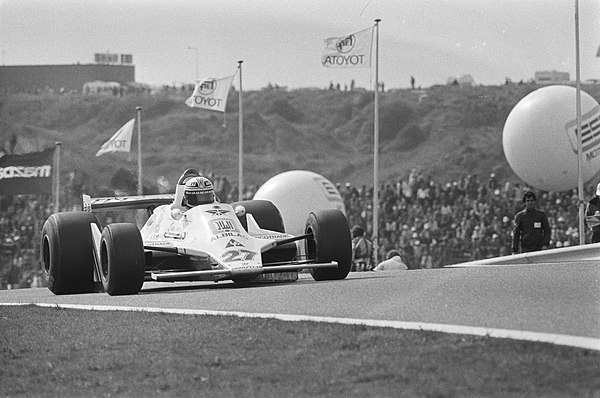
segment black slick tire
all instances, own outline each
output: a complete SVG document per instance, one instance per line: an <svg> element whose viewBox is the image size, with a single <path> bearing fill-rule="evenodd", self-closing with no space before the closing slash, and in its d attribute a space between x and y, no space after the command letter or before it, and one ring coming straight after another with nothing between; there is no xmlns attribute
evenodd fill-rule
<svg viewBox="0 0 600 398"><path fill-rule="evenodd" d="M334 261L338 262L338 268L321 268L311 269L310 272L314 279L318 281L323 280L336 280L346 278L351 268L352 253L350 232L347 220L344 214L338 210L323 210L310 213L306 223L305 232L313 236L306 239L306 254L309 259L313 259L318 263L322 263Z"/></svg>
<svg viewBox="0 0 600 398"><path fill-rule="evenodd" d="M89 293L97 291L94 281L94 263L93 244L90 224L99 225L97 218L89 212L61 212L50 215L44 224L41 232L40 262L48 278L48 287L55 295Z"/></svg>
<svg viewBox="0 0 600 398"><path fill-rule="evenodd" d="M285 229L283 219L279 210L272 202L265 200L248 200L231 204L234 208L238 205L243 206L246 210L246 214L252 214L260 228L278 232L284 233ZM262 260L264 265L269 265L270 263L285 262L291 261L297 257L297 248L295 243L289 243L284 245L278 246L266 252L262 253ZM246 231L248 230L246 217L242 215L239 219Z"/></svg>
<svg viewBox="0 0 600 398"><path fill-rule="evenodd" d="M103 230L100 248L100 264L101 278L104 289L109 295L129 295L136 294L140 291L143 284L145 269L143 243L140 232L135 224L125 223L108 224Z"/></svg>
<svg viewBox="0 0 600 398"><path fill-rule="evenodd" d="M252 214L252 215L258 224L260 228L280 232L285 232L283 220L280 211L272 202L265 200L247 200L238 202L231 204L234 208L238 205L243 206L246 210L246 214ZM247 230L247 225L246 216L241 216L240 220L244 228Z"/></svg>

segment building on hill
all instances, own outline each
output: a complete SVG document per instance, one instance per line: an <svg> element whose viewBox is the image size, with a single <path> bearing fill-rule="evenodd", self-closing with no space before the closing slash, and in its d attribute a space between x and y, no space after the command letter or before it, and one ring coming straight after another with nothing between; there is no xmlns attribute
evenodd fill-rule
<svg viewBox="0 0 600 398"><path fill-rule="evenodd" d="M464 74L464 75L453 77L448 77L446 84L448 85L469 86L473 86L475 85L475 81L471 75L469 74Z"/></svg>
<svg viewBox="0 0 600 398"><path fill-rule="evenodd" d="M534 79L535 83L540 84L568 83L570 80L570 76L568 72L561 72L554 70L550 71L536 71L534 75Z"/></svg>
<svg viewBox="0 0 600 398"><path fill-rule="evenodd" d="M99 81L115 82L123 84L135 82L135 66L128 64L73 64L71 65L32 65L10 66L0 66L0 94L16 93L21 92L33 93L51 90L55 92L70 91L80 92L86 82Z"/></svg>

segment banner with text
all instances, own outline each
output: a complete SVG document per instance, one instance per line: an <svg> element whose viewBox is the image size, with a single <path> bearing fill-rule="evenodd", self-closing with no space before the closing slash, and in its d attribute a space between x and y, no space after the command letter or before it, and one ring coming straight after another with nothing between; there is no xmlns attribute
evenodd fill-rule
<svg viewBox="0 0 600 398"><path fill-rule="evenodd" d="M37 194L43 193L52 194L54 163L54 155L55 147L41 152L37 152L20 155L7 155L0 157L0 195Z"/></svg>
<svg viewBox="0 0 600 398"><path fill-rule="evenodd" d="M367 68L371 67L371 53L373 32L374 28L373 27L342 37L333 37L325 39L325 49L321 61L323 66L331 68Z"/></svg>
<svg viewBox="0 0 600 398"><path fill-rule="evenodd" d="M211 78L197 80L195 86L192 96L185 101L186 105L193 108L198 108L223 112L225 111L226 103L228 95L233 79L235 75L233 75L217 79Z"/></svg>
<svg viewBox="0 0 600 398"><path fill-rule="evenodd" d="M96 154L96 156L100 156L105 153L110 152L130 152L132 134L135 122L135 119L132 119L124 125L107 141L102 145L100 150Z"/></svg>

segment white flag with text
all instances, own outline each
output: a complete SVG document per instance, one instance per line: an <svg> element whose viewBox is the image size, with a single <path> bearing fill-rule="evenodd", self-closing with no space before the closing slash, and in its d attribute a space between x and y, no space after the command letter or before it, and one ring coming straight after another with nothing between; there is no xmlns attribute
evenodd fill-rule
<svg viewBox="0 0 600 398"><path fill-rule="evenodd" d="M107 141L103 144L101 148L96 154L96 156L100 156L105 153L110 152L130 152L132 134L135 122L135 118L129 121L125 124Z"/></svg>
<svg viewBox="0 0 600 398"><path fill-rule="evenodd" d="M371 55L373 32L374 28L373 27L342 37L333 37L325 39L325 49L321 61L323 66L330 68L367 68L371 67Z"/></svg>
<svg viewBox="0 0 600 398"><path fill-rule="evenodd" d="M184 102L190 107L224 112L228 95L233 79L235 75L233 75L217 79L211 78L197 80L195 86L192 96Z"/></svg>

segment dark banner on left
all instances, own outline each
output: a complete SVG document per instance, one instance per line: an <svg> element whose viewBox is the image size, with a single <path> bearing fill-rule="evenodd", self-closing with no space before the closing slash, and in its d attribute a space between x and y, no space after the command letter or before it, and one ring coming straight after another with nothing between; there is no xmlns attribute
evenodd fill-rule
<svg viewBox="0 0 600 398"><path fill-rule="evenodd" d="M45 193L52 194L54 167L53 161L55 148L53 148L38 152L30 153L22 155L7 155L0 157L0 195L33 194Z"/></svg>

